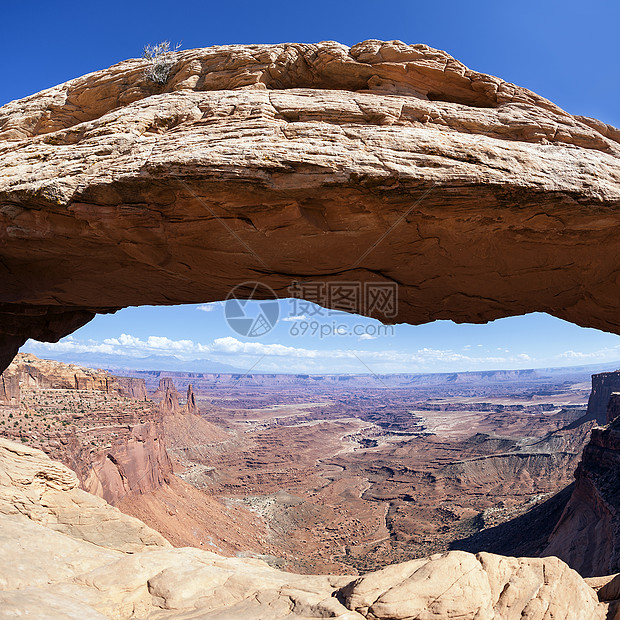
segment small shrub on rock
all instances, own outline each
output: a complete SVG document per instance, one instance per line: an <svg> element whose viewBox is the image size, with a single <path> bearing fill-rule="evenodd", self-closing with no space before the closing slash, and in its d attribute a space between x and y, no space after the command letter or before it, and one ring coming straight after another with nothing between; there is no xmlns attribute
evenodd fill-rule
<svg viewBox="0 0 620 620"><path fill-rule="evenodd" d="M169 41L163 41L155 45L145 45L143 53L143 57L150 62L144 72L145 77L149 80L160 85L166 84L170 75L170 71L174 64L173 55L180 48L181 44L176 44L172 49Z"/></svg>

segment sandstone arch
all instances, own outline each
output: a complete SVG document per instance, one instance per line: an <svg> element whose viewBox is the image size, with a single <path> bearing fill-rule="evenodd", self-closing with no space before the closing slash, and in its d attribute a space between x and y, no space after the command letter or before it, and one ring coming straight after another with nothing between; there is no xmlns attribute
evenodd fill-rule
<svg viewBox="0 0 620 620"><path fill-rule="evenodd" d="M284 297L293 279L397 282L401 301L395 321L415 324L438 319L477 322L540 310L578 324L620 333L618 298L620 287L620 131L596 120L573 116L528 90L470 70L444 52L420 45L368 40L351 48L336 43L228 46L178 52L170 80L162 89L143 77L145 60L130 60L1 107L0 114L0 372L28 337L55 341L90 320L98 312L111 312L128 305L206 302L222 299L239 281L262 280Z"/></svg>

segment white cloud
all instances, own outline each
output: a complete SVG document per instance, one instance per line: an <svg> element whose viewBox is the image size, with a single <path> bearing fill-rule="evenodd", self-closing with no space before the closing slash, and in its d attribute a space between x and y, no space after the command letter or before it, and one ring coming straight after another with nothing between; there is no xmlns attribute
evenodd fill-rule
<svg viewBox="0 0 620 620"><path fill-rule="evenodd" d="M306 316L302 314L302 315L284 317L280 320L287 322L306 321L310 320Z"/></svg>
<svg viewBox="0 0 620 620"><path fill-rule="evenodd" d="M426 347L411 351L388 349L376 351L346 348L346 340L329 339L329 345L342 343L342 348L323 348L328 343L317 338L315 348L252 341L247 342L231 336L217 338L210 342L201 343L190 339L175 340L165 336L154 335L143 337L123 333L115 337L102 340L78 340L72 335L56 343L41 343L29 341L26 348L36 354L48 352L67 353L120 354L138 358L154 355L168 354L187 361L206 358L240 367L249 368L261 359L254 372L368 372L366 365L378 373L401 372L440 372L484 369L529 368L539 366L568 365L572 363L613 361L620 357L620 346L589 352L569 350L542 358L527 353L511 354L509 350L497 346L491 355L473 345L466 345L459 351ZM372 334L360 334L357 342L375 340Z"/></svg>
<svg viewBox="0 0 620 620"><path fill-rule="evenodd" d="M212 302L210 303L202 304L196 307L197 310L204 312L211 312L217 308L217 307L221 306L223 302Z"/></svg>

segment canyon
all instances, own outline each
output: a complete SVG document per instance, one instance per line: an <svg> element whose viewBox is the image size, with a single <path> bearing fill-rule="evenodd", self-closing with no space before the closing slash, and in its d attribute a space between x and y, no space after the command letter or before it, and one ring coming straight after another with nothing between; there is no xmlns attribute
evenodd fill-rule
<svg viewBox="0 0 620 620"><path fill-rule="evenodd" d="M255 387L222 385L193 375L182 399L173 378L120 380L108 373L38 359L21 353L1 378L19 388L19 404L5 397L0 406L0 549L12 561L0 567L0 599L4 613L38 613L43 605L52 616L90 618L237 617L434 618L460 617L483 618L615 618L620 609L613 517L590 519L590 531L577 535L584 522L584 505L596 492L607 507L618 505L614 471L620 449L616 436L618 397L609 399L609 427L597 428L586 413L589 385L563 380L575 371L531 383L516 375L511 383L499 372L495 387L504 394L482 401L469 394L476 387L472 378L447 388L440 378L419 378L416 388L321 388L310 393L304 384L283 395L278 376L263 375ZM453 546L523 519L555 499L557 488L564 497L553 533L537 531L537 545L549 533L552 546L539 557L507 557L482 550L471 553ZM564 561L599 577L585 579L555 556L565 553ZM613 373L592 377L592 385L605 388ZM139 398L119 394L118 386L130 384ZM102 459L114 464L114 476L101 467ZM94 443L74 439L85 430ZM579 460L574 491L569 480ZM523 545L528 533L522 532L514 543ZM72 466L53 460L35 445ZM595 562L610 570L597 573Z"/></svg>
<svg viewBox="0 0 620 620"><path fill-rule="evenodd" d="M0 604L5 615L45 614L57 618L217 618L227 620L249 617L265 619L327 617L351 620L366 618L454 617L469 618L507 618L579 617L602 620L617 610L618 580L611 577L589 584L556 558L536 559L514 559L483 553L476 555L455 551L397 565L363 576L297 575L276 570L258 559L225 558L201 549L174 549L159 534L77 487L76 475L38 450L0 438L0 548L4 557L14 558L15 565L0 565Z"/></svg>
<svg viewBox="0 0 620 620"><path fill-rule="evenodd" d="M8 398L0 407L0 434L44 451L76 471L81 488L99 496L163 534L174 546L214 547L218 552L252 554L277 567L302 573L329 572L366 573L392 563L457 549L497 551L510 555L540 555L570 496L569 488L594 424L585 410L590 392L585 369L576 368L513 372L386 376L382 386L369 376L318 377L309 384L309 376L257 375L242 378L214 374L142 372L137 379L38 359L21 353L0 378L20 388L20 404ZM529 528L529 536L488 538L492 532L551 504L554 510ZM119 385L130 385L138 398L119 393Z"/></svg>

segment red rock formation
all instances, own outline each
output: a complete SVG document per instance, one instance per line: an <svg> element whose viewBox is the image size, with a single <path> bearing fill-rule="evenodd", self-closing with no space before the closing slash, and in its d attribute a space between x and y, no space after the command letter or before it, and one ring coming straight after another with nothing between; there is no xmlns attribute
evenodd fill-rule
<svg viewBox="0 0 620 620"><path fill-rule="evenodd" d="M172 467L162 436L161 417L147 404L143 404L146 399L145 380L126 377L115 377L106 372L48 360L41 360L30 354L20 354L0 377L0 402L13 406L16 419L26 406L34 406L36 413L43 389L47 395L45 414L38 411L49 422L56 421L53 431L48 424L47 435L39 429L36 434L45 444L45 448L70 466L78 475L82 487L106 499L111 503L118 502L126 494L145 493L159 488L171 475ZM71 407L70 402L81 403Z"/></svg>
<svg viewBox="0 0 620 620"><path fill-rule="evenodd" d="M609 424L615 420L616 418L620 416L620 392L613 392L610 397L607 409L606 420L607 424Z"/></svg>
<svg viewBox="0 0 620 620"><path fill-rule="evenodd" d="M164 415L174 415L180 413L180 409L178 397L178 392L176 392L176 388L172 389L169 385L166 386L164 395L162 399L159 404L159 408L160 412Z"/></svg>
<svg viewBox="0 0 620 620"><path fill-rule="evenodd" d="M147 400L148 396L144 378L127 377L115 376L114 379L121 395L130 398L138 400Z"/></svg>
<svg viewBox="0 0 620 620"><path fill-rule="evenodd" d="M284 298L295 279L398 285L398 306L389 311L361 305L355 310L387 321L421 323L439 319L478 322L540 310L584 326L620 332L617 302L620 284L617 236L620 199L620 131L599 121L571 115L536 94L495 77L474 72L444 52L424 46L372 40L349 47L335 43L228 46L178 52L168 83L162 88L144 78L145 60L130 60L0 107L1 200L0 221L0 370L26 339L55 340L71 332L98 312L111 312L128 305L204 302L224 299L233 286L258 277Z"/></svg>
<svg viewBox="0 0 620 620"><path fill-rule="evenodd" d="M184 407L184 413L195 415L199 415L200 412L196 402L195 394L194 393L192 384L188 384L186 405Z"/></svg>
<svg viewBox="0 0 620 620"><path fill-rule="evenodd" d="M597 576L620 571L620 476L620 418L615 418L608 427L601 429L593 428L590 442L584 450L582 458L575 474L576 484L572 495L559 521L549 539L549 543L543 552L544 556L553 555L559 557L584 576ZM616 411L618 399L614 399L611 410Z"/></svg>
<svg viewBox="0 0 620 620"><path fill-rule="evenodd" d="M134 425L131 429L131 437L118 442L109 449L93 455L88 475L83 485L86 490L104 498L111 504L118 504L126 495L147 493L157 489L169 481L172 471L172 464L166 450L160 425L152 422Z"/></svg>
<svg viewBox="0 0 620 620"><path fill-rule="evenodd" d="M19 376L16 374L5 373L0 374L0 403L4 403L10 405L15 405L19 404L21 398L21 394Z"/></svg>
<svg viewBox="0 0 620 620"><path fill-rule="evenodd" d="M51 360L42 360L31 354L18 354L14 361L0 376L0 402L6 402L10 404L17 404L20 399L20 386L30 389L53 389L92 390L141 400L145 400L147 396L144 379L124 377L116 377L102 370L95 370L71 364L65 364Z"/></svg>
<svg viewBox="0 0 620 620"><path fill-rule="evenodd" d="M602 425L608 423L607 416L608 405L613 391L620 391L620 371L611 371L592 375L592 390L589 399L587 413L587 419L595 420Z"/></svg>
<svg viewBox="0 0 620 620"><path fill-rule="evenodd" d="M174 380L170 377L161 377L159 381L158 387L152 395L152 399L156 401L163 399L166 395L169 391L173 398L180 399L180 395L177 390Z"/></svg>

